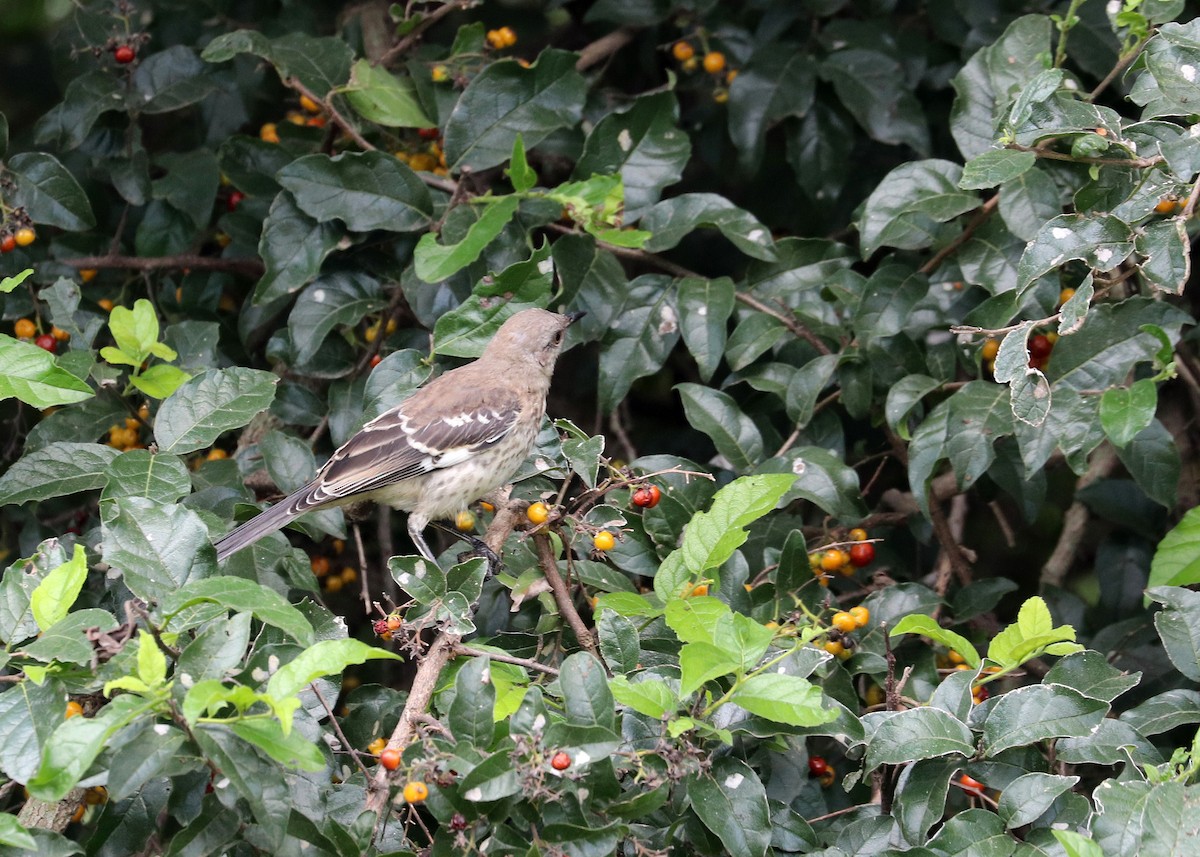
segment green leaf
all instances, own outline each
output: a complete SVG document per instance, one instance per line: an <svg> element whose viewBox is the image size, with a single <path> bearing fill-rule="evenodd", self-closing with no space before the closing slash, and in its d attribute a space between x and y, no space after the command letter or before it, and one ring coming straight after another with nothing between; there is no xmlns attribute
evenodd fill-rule
<svg viewBox="0 0 1200 857"><path fill-rule="evenodd" d="M901 634L912 633L927 637L936 642L946 646L961 655L972 669L977 670L980 666L982 661L975 648L967 639L956 633L942 627L930 616L919 614L911 614L904 617L891 628L889 636L894 637Z"/></svg>
<svg viewBox="0 0 1200 857"><path fill-rule="evenodd" d="M521 789L521 783L518 771L512 764L508 752L502 751L494 754L477 765L464 776L459 786L460 792L466 801L475 802L486 802L495 801L518 793Z"/></svg>
<svg viewBox="0 0 1200 857"><path fill-rule="evenodd" d="M919 102L905 81L906 75L898 59L880 51L851 47L831 53L820 66L820 76L831 83L840 101L871 138L885 144L907 145L921 154L927 154L929 149L928 127Z"/></svg>
<svg viewBox="0 0 1200 857"><path fill-rule="evenodd" d="M422 108L411 79L394 75L382 66L373 65L369 60L361 58L352 67L349 83L341 89L355 111L368 120L387 127L406 128L423 128L434 126Z"/></svg>
<svg viewBox="0 0 1200 857"><path fill-rule="evenodd" d="M112 569L121 573L132 592L147 602L162 601L175 589L189 582L210 576L215 570L215 556L208 538L208 531L196 511L177 505L163 505L143 497L123 497L108 502L102 510L103 559Z"/></svg>
<svg viewBox="0 0 1200 857"><path fill-rule="evenodd" d="M903 764L919 760L950 756L970 757L974 752L974 741L970 730L963 723L946 712L935 708L918 708L891 714L882 721L868 745L864 765L868 772L884 764Z"/></svg>
<svg viewBox="0 0 1200 857"><path fill-rule="evenodd" d="M297 206L292 196L286 192L280 192L275 198L268 215L264 222L258 249L266 270L254 289L254 304L265 304L301 289L317 276L325 259L338 247L343 232L335 223L319 221L310 217Z"/></svg>
<svg viewBox="0 0 1200 857"><path fill-rule="evenodd" d="M0 505L17 504L73 494L105 487L108 469L119 453L110 446L91 443L57 442L24 456L11 466L0 479Z"/></svg>
<svg viewBox="0 0 1200 857"><path fill-rule="evenodd" d="M568 723L586 726L601 726L611 730L616 724L613 695L603 668L593 656L585 652L577 652L567 657L561 664L559 680L561 685L565 716Z"/></svg>
<svg viewBox="0 0 1200 857"><path fill-rule="evenodd" d="M1185 224L1181 217L1143 224L1135 235L1135 249L1140 257L1139 266L1143 277L1154 289L1176 295L1182 294L1191 272L1190 240L1187 235Z"/></svg>
<svg viewBox="0 0 1200 857"><path fill-rule="evenodd" d="M787 494L788 499L800 498L813 503L831 515L846 519L857 519L865 514L861 498L861 488L857 473L840 456L820 447L802 446L788 451L784 456L768 460L758 468L759 472L789 475L794 480Z"/></svg>
<svg viewBox="0 0 1200 857"><path fill-rule="evenodd" d="M432 565L422 557L410 556L395 556L388 560L388 569L396 583L420 604L432 604L444 598L448 591L446 577L439 567Z"/></svg>
<svg viewBox="0 0 1200 857"><path fill-rule="evenodd" d="M173 504L192 491L190 473L182 460L176 456L135 449L119 454L108 467L107 481L101 501L135 496L149 498L163 504Z"/></svg>
<svg viewBox="0 0 1200 857"><path fill-rule="evenodd" d="M1024 292L1040 277L1059 267L1067 260L1080 259L1099 272L1112 271L1134 251L1130 226L1112 215L1067 214L1056 217L1042 226L1033 240L1025 249L1018 267L1018 289Z"/></svg>
<svg viewBox="0 0 1200 857"><path fill-rule="evenodd" d="M293 195L297 207L317 221L340 220L349 230L363 232L379 229L395 232L419 231L428 227L433 213L433 204L427 187L413 171L394 157L379 151L345 153L332 157L316 153L297 159L276 174L280 184Z"/></svg>
<svg viewBox="0 0 1200 857"><path fill-rule="evenodd" d="M34 269L28 268L13 276L9 277L7 276L0 278L0 293L6 294L11 292L25 281L30 276L34 273Z"/></svg>
<svg viewBox="0 0 1200 857"><path fill-rule="evenodd" d="M1157 547L1152 561L1147 589L1159 586L1188 586L1200 582L1200 507L1195 507L1187 512L1182 519L1162 540ZM5 481L0 478L0 486Z"/></svg>
<svg viewBox="0 0 1200 857"><path fill-rule="evenodd" d="M823 695L820 688L797 676L766 672L752 676L734 690L730 701L752 713L775 722L796 726L817 726L837 719L838 711L822 707Z"/></svg>
<svg viewBox="0 0 1200 857"><path fill-rule="evenodd" d="M217 80L209 73L210 69L191 48L181 45L176 45L140 59L132 80L139 100L139 111L148 114L171 112L201 101L217 87Z"/></svg>
<svg viewBox="0 0 1200 857"><path fill-rule="evenodd" d="M609 114L599 121L588 136L573 175L580 180L595 175L621 175L625 197L624 215L626 224L636 222L649 207L658 202L663 189L679 181L691 153L691 143L688 134L678 127L678 104L674 93L662 92L639 97L628 110Z"/></svg>
<svg viewBox="0 0 1200 857"><path fill-rule="evenodd" d="M964 167L958 186L965 190L990 188L1018 178L1032 168L1038 159L1034 153L1007 149L1001 149L985 152L969 160Z"/></svg>
<svg viewBox="0 0 1200 857"><path fill-rule="evenodd" d="M685 698L709 681L738 671L742 666L741 660L712 643L694 642L685 644L680 652L679 662L681 672L680 693Z"/></svg>
<svg viewBox="0 0 1200 857"><path fill-rule="evenodd" d="M82 545L76 543L71 559L50 571L41 581L30 597L30 606L34 619L43 631L65 618L78 597L87 578L87 565L86 556Z"/></svg>
<svg viewBox="0 0 1200 857"><path fill-rule="evenodd" d="M311 645L290 662L280 667L268 680L266 692L279 701L297 694L313 681L323 676L343 673L346 667L378 659L400 660L399 654L373 647L355 639L332 639L319 641Z"/></svg>
<svg viewBox="0 0 1200 857"><path fill-rule="evenodd" d="M171 395L178 387L191 378L190 374L174 366L165 363L152 365L145 371L130 378L131 384L136 388L152 398L159 399L164 399Z"/></svg>
<svg viewBox="0 0 1200 857"><path fill-rule="evenodd" d="M897 383L892 385L888 392L885 404L885 417L889 426L904 440L911 440L908 417L926 395L941 386L941 382L926 375L916 374L906 376Z"/></svg>
<svg viewBox="0 0 1200 857"><path fill-rule="evenodd" d="M694 775L685 781L688 797L697 816L704 825L720 839L725 853L733 857L765 857L770 852L771 834L771 822L765 789L754 770L744 761L723 755L715 760L710 771Z"/></svg>
<svg viewBox="0 0 1200 857"><path fill-rule="evenodd" d="M493 717L497 694L490 672L490 659L486 657L473 657L464 664L455 677L455 692L447 716L447 724L456 741L468 743L479 748L490 748L495 732L495 725Z"/></svg>
<svg viewBox="0 0 1200 857"><path fill-rule="evenodd" d="M680 327L684 342L695 360L702 379L707 382L711 379L719 364L725 348L728 320L732 314L735 302L735 288L732 280L726 277L713 279L688 277L681 279L678 285L678 305L680 317Z"/></svg>
<svg viewBox="0 0 1200 857"><path fill-rule="evenodd" d="M121 695L101 708L91 717L74 717L61 723L43 746L41 764L36 774L26 784L31 795L42 800L60 801L81 779L112 736L148 711L151 704L134 695Z"/></svg>
<svg viewBox="0 0 1200 857"><path fill-rule="evenodd" d="M991 710L984 725L983 738L985 757L992 758L1005 750L1053 738L1072 737L1083 737L1091 733L1105 717L1109 709L1109 704L1101 700L1091 699L1068 687L1037 685L1015 689L1002 695Z"/></svg>
<svg viewBox="0 0 1200 857"><path fill-rule="evenodd" d="M1157 405L1157 387L1152 379L1140 379L1127 388L1120 387L1107 390L1100 397L1099 413L1101 424L1110 441L1117 447L1124 447L1153 421Z"/></svg>
<svg viewBox="0 0 1200 857"><path fill-rule="evenodd" d="M18 820L16 816L6 813L0 813L0 845L24 850L32 853L37 851L38 844L30 833ZM0 155L3 151L3 146L0 146Z"/></svg>
<svg viewBox="0 0 1200 857"><path fill-rule="evenodd" d="M241 367L208 371L187 381L162 403L155 420L155 437L161 451L183 454L208 447L224 432L244 426L257 414L268 407L273 399L279 378L273 373Z"/></svg>
<svg viewBox="0 0 1200 857"><path fill-rule="evenodd" d="M58 366L53 355L31 343L21 341L0 333L0 400L14 397L35 408L43 409L83 401L92 397L95 393L85 382Z"/></svg>
<svg viewBox="0 0 1200 857"><path fill-rule="evenodd" d="M1042 598L1035 596L1026 600L1020 609L1017 621L1011 624L994 636L989 646L988 657L997 663L1010 668L1017 666L1057 643L1074 643L1076 630L1066 625L1055 627L1048 607ZM1075 650L1083 649L1076 645Z"/></svg>
<svg viewBox="0 0 1200 857"><path fill-rule="evenodd" d="M1069 790L1080 780L1077 776L1059 776L1036 772L1019 776L1005 787L1001 796L997 812L1009 830L1035 822L1043 813L1049 809L1060 795Z"/></svg>
<svg viewBox="0 0 1200 857"><path fill-rule="evenodd" d="M576 55L559 50L545 49L528 69L509 59L488 63L465 89L450 115L444 130L444 147L447 160L456 173L465 167L477 171L498 165L509 159L516 134L522 134L526 149L531 149L560 127L572 127L580 121L587 90L585 79L575 70Z"/></svg>
<svg viewBox="0 0 1200 857"><path fill-rule="evenodd" d="M137 659L137 676L148 687L153 688L162 683L166 677L166 661L165 656L151 634L143 630L139 632Z"/></svg>
<svg viewBox="0 0 1200 857"><path fill-rule="evenodd" d="M644 248L650 252L660 252L677 246L684 237L700 227L715 227L743 253L755 259L774 261L777 257L769 230L751 214L723 197L713 193L687 193L660 202L649 209L641 219L640 227L652 233L653 237L645 243Z"/></svg>
<svg viewBox="0 0 1200 857"><path fill-rule="evenodd" d="M529 165L522 135L518 133L513 143L513 148L509 166L506 171L515 192L522 193L533 188L537 182L537 174Z"/></svg>
<svg viewBox="0 0 1200 857"><path fill-rule="evenodd" d="M613 610L601 610L597 607L598 613L597 629L601 654L607 664L617 673L630 673L635 671L639 662L640 648L637 627L628 619ZM621 699L614 685L610 683L618 702L633 705Z"/></svg>
<svg viewBox="0 0 1200 857"><path fill-rule="evenodd" d="M1067 857L1104 857L1104 853L1100 846L1093 840L1088 838L1077 832L1068 830L1052 829L1051 833L1062 847Z"/></svg>
<svg viewBox="0 0 1200 857"><path fill-rule="evenodd" d="M816 65L811 54L793 43L784 42L772 43L768 42L756 51L729 87L728 124L731 139L739 151L742 165L748 169L756 169L761 161L766 132L788 116L805 116L813 105L816 79Z"/></svg>
<svg viewBox="0 0 1200 857"><path fill-rule="evenodd" d="M481 215L469 228L465 237L457 243L446 245L438 243L436 236L432 232L422 235L414 253L417 276L426 283L440 282L478 259L486 247L502 232L517 210L520 200L513 195L480 201L485 204Z"/></svg>
<svg viewBox="0 0 1200 857"><path fill-rule="evenodd" d="M656 594L664 601L687 596L683 584L722 565L748 537L746 526L772 511L791 486L795 476L784 474L763 474L740 477L717 492L708 511L697 513L686 528L681 546L667 557L654 580Z"/></svg>
<svg viewBox="0 0 1200 857"><path fill-rule="evenodd" d="M1164 733L1181 726L1200 722L1200 692L1186 689L1174 689L1154 696L1120 715L1121 722L1129 724L1139 735L1152 736Z"/></svg>
<svg viewBox="0 0 1200 857"><path fill-rule="evenodd" d="M675 712L680 704L680 699L666 682L658 679L646 678L632 682L621 674L610 680L609 687L617 703L628 707L642 714L655 719L661 719ZM609 611L608 615L616 615Z"/></svg>
<svg viewBox="0 0 1200 857"><path fill-rule="evenodd" d="M258 620L279 629L301 645L310 645L315 637L312 625L299 610L276 592L254 581L228 576L216 576L203 580L193 581L173 592L162 602L162 613L167 616L172 616L200 603L214 603L234 613L250 612Z"/></svg>
<svg viewBox="0 0 1200 857"><path fill-rule="evenodd" d="M48 716L49 712L60 711L65 704L65 693L60 681L50 679L39 685L31 681L22 681L13 685L0 696L0 768L12 781L27 782L38 768L43 745L60 721L58 716Z"/></svg>
<svg viewBox="0 0 1200 857"><path fill-rule="evenodd" d="M345 83L349 76L353 54L348 44L341 37L316 37L296 32L271 40L254 30L239 30L221 35L209 42L200 56L208 62L225 62L239 53L248 52L259 56L274 64L282 80L295 75L309 90L321 95L328 93Z"/></svg>
<svg viewBox="0 0 1200 857"><path fill-rule="evenodd" d="M296 360L305 364L317 354L328 335L338 326L354 326L366 315L381 311L387 307L387 299L382 295L379 282L368 274L357 272L334 272L319 278L300 294L288 318L288 327L295 346Z"/></svg>
<svg viewBox="0 0 1200 857"><path fill-rule="evenodd" d="M1163 603L1169 608L1154 614L1154 623L1168 657L1177 670L1193 681L1200 681L1200 597L1184 589L1163 586L1147 590L1147 597Z"/></svg>
<svg viewBox="0 0 1200 857"><path fill-rule="evenodd" d="M933 159L904 164L892 170L875 189L867 199L858 225L862 240L862 254L865 259L883 246L905 249L918 249L932 246L941 225L979 206L978 196L958 189L963 169L952 162Z"/></svg>
<svg viewBox="0 0 1200 857"><path fill-rule="evenodd" d="M283 765L305 771L315 772L324 770L326 766L326 759L320 748L309 740L294 732L286 732L277 720L242 720L233 723L230 728L241 739L255 746Z"/></svg>
<svg viewBox="0 0 1200 857"><path fill-rule="evenodd" d="M1138 685L1141 677L1141 672L1129 674L1113 666L1104 655L1096 651L1087 650L1068 655L1057 662L1044 677L1043 683L1068 686L1089 697L1109 702Z"/></svg>
<svg viewBox="0 0 1200 857"><path fill-rule="evenodd" d="M96 221L86 194L71 173L52 155L40 152L25 152L8 159L6 166L16 180L17 190L11 204L24 207L35 223L53 226L69 231L83 231L95 227Z"/></svg>
<svg viewBox="0 0 1200 857"><path fill-rule="evenodd" d="M897 785L895 802L892 813L909 842L924 843L932 826L942 821L945 811L950 779L961 766L956 760L928 759L919 761L903 769Z"/></svg>
<svg viewBox="0 0 1200 857"><path fill-rule="evenodd" d="M657 372L665 363L680 336L678 318L674 305L671 279L661 275L641 275L628 284L624 311L615 316L605 337L600 358L599 409L605 413L611 413L626 395L635 380Z"/></svg>
<svg viewBox="0 0 1200 857"><path fill-rule="evenodd" d="M699 384L684 383L676 385L676 389L680 394L688 421L692 426L706 434L713 442L719 454L723 456L735 471L743 472L752 469L764 456L762 436L754 422L739 407L733 398L724 393Z"/></svg>

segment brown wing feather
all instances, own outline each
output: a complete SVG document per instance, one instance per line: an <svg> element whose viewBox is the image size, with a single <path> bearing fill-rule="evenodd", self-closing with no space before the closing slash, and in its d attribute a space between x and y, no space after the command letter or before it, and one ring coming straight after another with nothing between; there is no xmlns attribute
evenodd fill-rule
<svg viewBox="0 0 1200 857"><path fill-rule="evenodd" d="M313 489L305 498L304 505L309 507L355 494L371 491L463 461L500 441L511 429L521 412L517 401L510 395L475 390L468 397L435 382L398 406L374 419L334 453L313 482Z"/></svg>

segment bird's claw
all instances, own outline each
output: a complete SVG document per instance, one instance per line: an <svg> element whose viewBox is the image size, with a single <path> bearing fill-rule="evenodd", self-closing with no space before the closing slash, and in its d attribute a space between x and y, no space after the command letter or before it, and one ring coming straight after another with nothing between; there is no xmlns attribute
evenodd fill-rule
<svg viewBox="0 0 1200 857"><path fill-rule="evenodd" d="M487 562L487 569L484 580L494 577L503 567L501 559L485 542L475 536L467 536L467 541L471 544L471 549L458 554L458 561L463 562L471 558L484 558Z"/></svg>

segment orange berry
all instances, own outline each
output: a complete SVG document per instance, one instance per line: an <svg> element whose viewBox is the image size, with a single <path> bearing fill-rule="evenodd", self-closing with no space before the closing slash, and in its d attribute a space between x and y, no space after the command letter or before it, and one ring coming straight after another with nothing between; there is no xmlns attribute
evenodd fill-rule
<svg viewBox="0 0 1200 857"><path fill-rule="evenodd" d="M320 556L313 556L310 561L310 565L313 572L319 578L328 575L331 570L331 564L328 557Z"/></svg>
<svg viewBox="0 0 1200 857"><path fill-rule="evenodd" d="M713 51L706 54L703 59L703 66L706 72L713 74L721 73L725 68L726 64L725 56L720 52Z"/></svg>
<svg viewBox="0 0 1200 857"><path fill-rule="evenodd" d="M843 549L838 549L840 557L841 564L838 570L844 576L852 576L854 573L854 568L851 564L851 554ZM855 547L860 547L860 545L855 545Z"/></svg>
<svg viewBox="0 0 1200 857"><path fill-rule="evenodd" d="M31 319L25 318L19 318L14 325L14 333L17 338L26 339L33 338L37 333L37 329L36 325Z"/></svg>
<svg viewBox="0 0 1200 857"><path fill-rule="evenodd" d="M947 656L951 664L960 665L967 663L965 657L955 650L950 650Z"/></svg>
<svg viewBox="0 0 1200 857"><path fill-rule="evenodd" d="M830 788L834 783L836 776L836 770L833 766L829 766L825 772L817 778L822 788Z"/></svg>
<svg viewBox="0 0 1200 857"><path fill-rule="evenodd" d="M729 98L729 90L723 87L716 88L712 95L713 101L718 104L723 104L728 102Z"/></svg>
<svg viewBox="0 0 1200 857"><path fill-rule="evenodd" d="M114 302L109 299L105 298L99 300L97 303L99 307L107 312L111 312L115 306Z"/></svg>
<svg viewBox="0 0 1200 857"><path fill-rule="evenodd" d="M401 759L401 752L396 748L389 747L383 750L380 754L380 763L385 769L390 771L394 770L399 766ZM406 789L406 798L407 796L407 787Z"/></svg>
<svg viewBox="0 0 1200 857"><path fill-rule="evenodd" d="M691 43L685 40L679 40L672 47L672 54L677 61L684 62L694 57L695 51Z"/></svg>
<svg viewBox="0 0 1200 857"><path fill-rule="evenodd" d="M1157 213L1165 215L1174 213L1176 205L1176 197L1169 195L1161 198L1155 206L1153 210ZM19 244L20 242L20 233L18 231L17 238Z"/></svg>
<svg viewBox="0 0 1200 857"><path fill-rule="evenodd" d="M429 791L425 783L417 781L413 781L406 784L403 790L403 797L409 804L422 802L428 798Z"/></svg>
<svg viewBox="0 0 1200 857"><path fill-rule="evenodd" d="M861 605L851 608L848 612L855 622L858 627L863 627L869 622L870 616L869 609Z"/></svg>
<svg viewBox="0 0 1200 857"><path fill-rule="evenodd" d="M276 123L266 123L260 127L259 135L262 140L269 143L278 144L280 141L278 134Z"/></svg>
<svg viewBox="0 0 1200 857"><path fill-rule="evenodd" d="M636 506L642 508L653 508L658 504L661 498L661 490L655 485L646 485L635 490L632 496L632 503Z"/></svg>
<svg viewBox="0 0 1200 857"><path fill-rule="evenodd" d="M402 626L402 620L400 616L396 614L390 614L386 617L385 622L386 626L389 631L396 631Z"/></svg>
<svg viewBox="0 0 1200 857"><path fill-rule="evenodd" d="M596 549L603 552L612 550L615 545L615 536L610 532L605 530L601 530L594 536L593 543Z"/></svg>
<svg viewBox="0 0 1200 857"><path fill-rule="evenodd" d="M553 755L550 762L552 769L559 771L565 771L571 764L571 759L568 753L564 751L559 751Z"/></svg>
<svg viewBox="0 0 1200 857"><path fill-rule="evenodd" d="M72 700L67 703L65 715L67 719L83 715L83 707L76 701Z"/></svg>
<svg viewBox="0 0 1200 857"><path fill-rule="evenodd" d="M823 570L832 572L841 569L845 562L841 550L832 549L824 552L821 557L820 564Z"/></svg>
<svg viewBox="0 0 1200 857"><path fill-rule="evenodd" d="M1075 294L1075 289L1071 288L1065 288L1060 291L1060 294L1058 300L1058 304L1060 307L1069 301Z"/></svg>
<svg viewBox="0 0 1200 857"><path fill-rule="evenodd" d="M450 76L449 71L445 65L438 64L431 69L431 80L435 83L441 83L447 81Z"/></svg>
<svg viewBox="0 0 1200 857"><path fill-rule="evenodd" d="M22 247L26 247L32 244L36 239L36 233L32 228L24 227L16 231L14 238L18 246Z"/></svg>
<svg viewBox="0 0 1200 857"><path fill-rule="evenodd" d="M858 628L858 624L850 613L845 611L839 611L833 615L831 622L832 626L838 630L844 632L852 632Z"/></svg>
<svg viewBox="0 0 1200 857"><path fill-rule="evenodd" d="M332 547L335 554L341 554L345 548L345 544L344 540L340 539L334 539L331 544Z"/></svg>
<svg viewBox="0 0 1200 857"><path fill-rule="evenodd" d="M690 596L707 596L710 587L705 583L701 583L692 588L690 592Z"/></svg>
<svg viewBox="0 0 1200 857"><path fill-rule="evenodd" d="M472 532L475 528L475 517L468 509L458 512L455 518L455 528L462 532Z"/></svg>
<svg viewBox="0 0 1200 857"><path fill-rule="evenodd" d="M490 513L495 511L495 507L493 504L486 501L480 501L479 505L482 510L486 512Z"/></svg>
<svg viewBox="0 0 1200 857"><path fill-rule="evenodd" d="M514 30L511 27L505 26L498 29L498 34L501 38L503 47L510 47L516 44L517 40L517 37Z"/></svg>
<svg viewBox="0 0 1200 857"><path fill-rule="evenodd" d="M84 284L90 283L96 277L98 273L97 269L80 269L79 274L81 279Z"/></svg>
<svg viewBox="0 0 1200 857"><path fill-rule="evenodd" d="M980 351L981 357L985 360L994 360L998 352L1000 345L999 341L994 339L988 339L983 344Z"/></svg>
<svg viewBox="0 0 1200 857"><path fill-rule="evenodd" d="M526 514L529 521L535 524L543 524L549 519L550 513L549 507L543 502L539 501L530 505L527 510Z"/></svg>
<svg viewBox="0 0 1200 857"><path fill-rule="evenodd" d="M840 641L830 640L823 644L822 648L827 652L835 656L840 657L846 650L844 646Z"/></svg>
<svg viewBox="0 0 1200 857"><path fill-rule="evenodd" d="M958 784L967 791L971 791L977 793L983 793L984 787L982 783L967 775L963 774L958 780Z"/></svg>
<svg viewBox="0 0 1200 857"><path fill-rule="evenodd" d="M386 746L387 742L383 737L376 737L367 747L367 751L372 755L378 756Z"/></svg>
<svg viewBox="0 0 1200 857"><path fill-rule="evenodd" d="M301 94L299 101L299 103L302 109L312 114L320 113L322 109L318 103L306 95Z"/></svg>
<svg viewBox="0 0 1200 857"><path fill-rule="evenodd" d="M350 584L358 580L358 574L357 570L348 566L342 569L340 575L343 584Z"/></svg>
<svg viewBox="0 0 1200 857"><path fill-rule="evenodd" d="M329 593L334 594L340 591L344 584L342 578L339 576L328 576L324 582L324 587Z"/></svg>
<svg viewBox="0 0 1200 857"><path fill-rule="evenodd" d="M51 335L57 340L61 342L69 341L70 337L70 333L55 326L51 330Z"/></svg>
<svg viewBox="0 0 1200 857"><path fill-rule="evenodd" d="M228 453L223 449L214 447L214 448L210 450L206 456L206 460L209 461L223 460L228 458Z"/></svg>
<svg viewBox="0 0 1200 857"><path fill-rule="evenodd" d="M87 789L85 793L84 800L87 805L98 805L107 802L108 796L106 788L102 785Z"/></svg>
<svg viewBox="0 0 1200 857"><path fill-rule="evenodd" d="M725 78L725 82L727 86L732 85L734 81L737 77L740 72L736 69L731 69L726 73Z"/></svg>
<svg viewBox="0 0 1200 857"><path fill-rule="evenodd" d="M866 540L868 537L866 530L862 528L855 528L849 531L848 538L851 541L861 542Z"/></svg>

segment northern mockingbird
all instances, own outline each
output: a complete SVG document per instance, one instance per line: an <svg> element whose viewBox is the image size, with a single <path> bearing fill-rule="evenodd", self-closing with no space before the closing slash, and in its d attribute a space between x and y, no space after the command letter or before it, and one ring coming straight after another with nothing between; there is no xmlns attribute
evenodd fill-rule
<svg viewBox="0 0 1200 857"><path fill-rule="evenodd" d="M408 512L407 531L424 558L437 562L421 534L430 521L450 516L507 481L529 454L541 425L552 374L567 327L583 313L562 315L541 309L527 309L512 316L503 323L477 360L441 375L395 407L372 420L333 454L312 481L215 542L218 562L283 527L307 512L368 499Z"/></svg>

